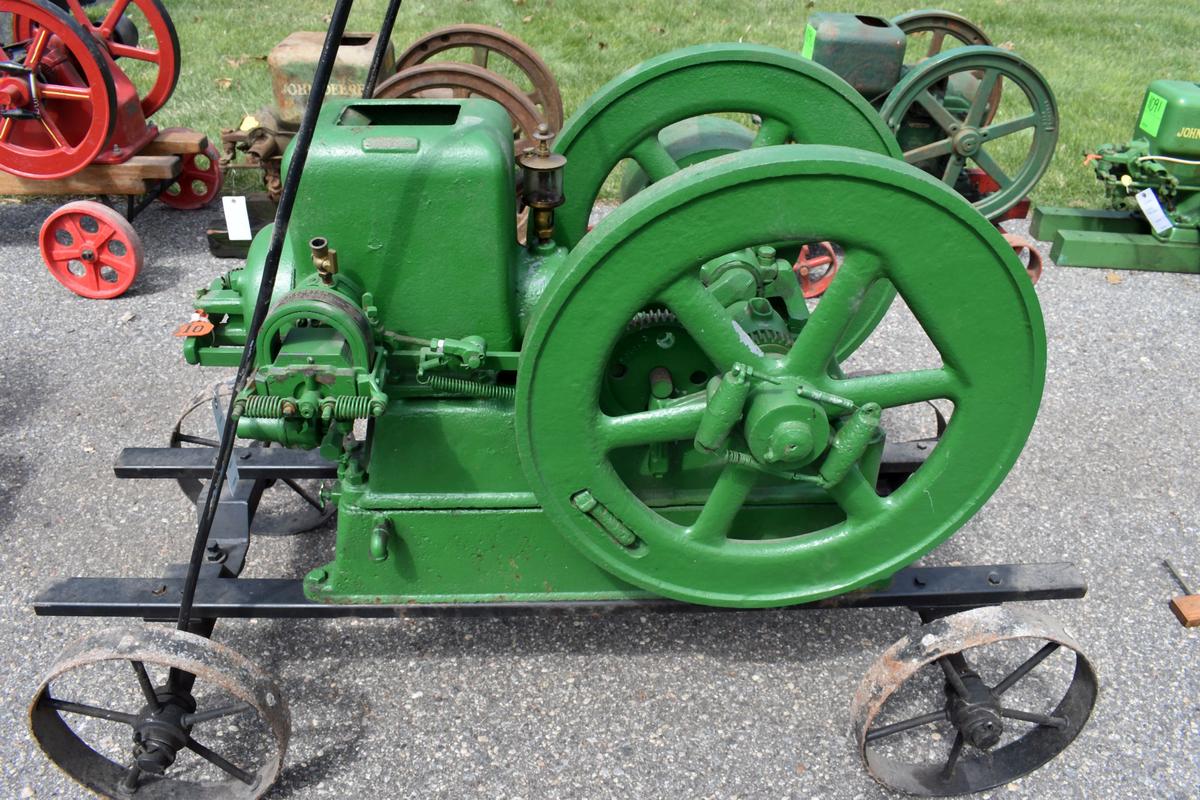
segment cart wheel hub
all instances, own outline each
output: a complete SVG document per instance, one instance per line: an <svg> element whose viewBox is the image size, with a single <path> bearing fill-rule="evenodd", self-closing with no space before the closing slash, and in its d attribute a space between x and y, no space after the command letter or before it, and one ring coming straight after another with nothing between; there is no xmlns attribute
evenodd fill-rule
<svg viewBox="0 0 1200 800"><path fill-rule="evenodd" d="M978 153L983 143L983 136L979 130L972 127L961 129L953 138L955 152L964 156L971 156Z"/></svg>
<svg viewBox="0 0 1200 800"><path fill-rule="evenodd" d="M83 249L80 255L81 259L89 262L94 261L96 257L94 251L90 249Z"/></svg>
<svg viewBox="0 0 1200 800"><path fill-rule="evenodd" d="M826 415L818 405L797 396L795 385L778 385L766 384L756 392L749 405L745 426L746 440L752 454L760 461L767 464L785 464L790 467L799 467L811 462L825 449L829 442L830 426Z"/></svg>
<svg viewBox="0 0 1200 800"><path fill-rule="evenodd" d="M967 672L962 675L962 680L968 696L964 699L947 686L948 699L946 710L951 723L961 732L965 742L981 750L989 749L999 744L1004 732L1004 724L998 710L998 702L988 687L975 673Z"/></svg>

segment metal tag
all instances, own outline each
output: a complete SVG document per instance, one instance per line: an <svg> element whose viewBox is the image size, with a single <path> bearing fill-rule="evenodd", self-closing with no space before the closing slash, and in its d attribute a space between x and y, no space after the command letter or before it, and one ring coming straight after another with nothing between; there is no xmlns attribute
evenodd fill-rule
<svg viewBox="0 0 1200 800"><path fill-rule="evenodd" d="M1173 228L1173 224L1164 211L1153 189L1148 188L1136 194L1136 199L1142 212L1151 225L1155 232L1161 234Z"/></svg>
<svg viewBox="0 0 1200 800"><path fill-rule="evenodd" d="M253 237L247 210L245 196L224 196L222 202L224 215L229 241L250 241Z"/></svg>

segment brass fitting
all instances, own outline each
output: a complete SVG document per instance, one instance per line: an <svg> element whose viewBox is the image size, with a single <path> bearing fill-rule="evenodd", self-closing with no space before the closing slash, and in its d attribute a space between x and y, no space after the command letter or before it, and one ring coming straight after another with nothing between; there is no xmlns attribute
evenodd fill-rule
<svg viewBox="0 0 1200 800"><path fill-rule="evenodd" d="M327 285L332 285L334 277L338 271L337 251L328 246L328 241L323 237L315 237L309 241L313 264L322 282Z"/></svg>

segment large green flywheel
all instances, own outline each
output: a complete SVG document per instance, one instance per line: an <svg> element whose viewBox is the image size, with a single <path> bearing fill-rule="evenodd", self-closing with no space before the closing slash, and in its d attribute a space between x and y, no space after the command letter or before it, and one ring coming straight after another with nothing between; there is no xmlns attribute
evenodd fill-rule
<svg viewBox="0 0 1200 800"><path fill-rule="evenodd" d="M683 48L650 59L622 73L597 91L569 118L555 143L555 150L569 159L564 178L565 203L556 212L555 238L572 248L586 235L591 211L609 175L627 159L638 167L633 182L638 189L689 168L699 160L695 147L707 137L688 138L690 132L720 133L721 142L704 146L710 153L733 149L730 131L737 123L708 115L730 114L751 115L758 122L748 146L754 148L791 143L842 145L900 158L903 154L896 140L867 101L832 71L792 52L758 45L716 44ZM847 358L880 322L895 296L890 287L882 284L862 301L850 334L842 342L838 359Z"/></svg>
<svg viewBox="0 0 1200 800"><path fill-rule="evenodd" d="M689 602L740 607L786 605L839 594L885 578L948 538L988 499L1016 460L1034 422L1045 376L1045 337L1039 306L1024 270L1001 235L951 189L890 157L843 147L798 146L757 149L714 159L650 186L617 209L580 243L546 291L529 327L518 373L517 427L523 465L539 501L563 534L601 567L647 590ZM727 285L704 271L715 260L762 242L835 240L846 252L843 266L792 345L768 348L746 333L742 306L728 303ZM628 336L629 321L649 308L668 313L713 362L706 390L673 371L668 353L650 378L654 399L645 411L617 412L601 401L616 344ZM835 357L865 297L882 283L895 288L940 355L941 367L841 378ZM923 466L889 497L878 494L869 475L878 453L880 410L938 399L954 403L949 426ZM700 493L678 490L704 477Z"/></svg>
<svg viewBox="0 0 1200 800"><path fill-rule="evenodd" d="M659 137L668 126L700 115L728 113L755 115L761 120L751 147L789 143L836 144L901 157L900 148L875 111L852 87L831 71L792 52L764 46L739 44L715 44L685 48L657 56L627 70L602 87L566 122L555 143L555 150L568 158L564 190L566 202L556 213L556 239L570 247L578 243L587 231L590 212L610 172L626 159L633 159L652 181L661 180L682 168Z"/></svg>

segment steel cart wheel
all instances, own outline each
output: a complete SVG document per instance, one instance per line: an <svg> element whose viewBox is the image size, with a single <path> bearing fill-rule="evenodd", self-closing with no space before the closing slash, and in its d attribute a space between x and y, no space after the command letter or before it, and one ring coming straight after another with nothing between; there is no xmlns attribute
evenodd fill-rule
<svg viewBox="0 0 1200 800"><path fill-rule="evenodd" d="M989 219L998 217L1022 200L1046 171L1053 156L1059 133L1059 118L1054 94L1040 73L1016 54L993 47L962 47L925 60L909 71L890 93L879 112L889 128L900 136L905 160L930 172L953 188L965 182L964 167L971 160L1000 186L999 190L975 201L974 206ZM993 86L1008 81L1019 89L1024 102L1007 100L998 121L987 122ZM967 108L952 108L947 102L947 83L959 77L978 82Z"/></svg>
<svg viewBox="0 0 1200 800"><path fill-rule="evenodd" d="M1045 371L1045 333L1035 293L1011 248L996 230L950 190L891 158L851 148L798 146L747 151L706 162L640 193L596 226L551 281L530 323L517 380L516 424L523 467L541 505L563 535L603 569L652 592L693 603L742 607L788 605L838 595L883 579L948 538L981 506L1003 479L1023 446L1037 413ZM707 375L746 376L745 367L770 379L748 385L744 405L722 410L735 444L691 471L700 499L685 509L673 494L635 493L616 464L665 445L685 458L709 413L704 384L651 410L615 415L602 413L599 399L613 348L634 316L650 306L668 309L713 362ZM782 471L763 468L771 458L746 453L743 443L808 440L800 455L825 453L831 431L880 410L938 399L950 400L955 408L946 431L919 470L885 499L856 466L777 522L770 534L738 517L743 508L808 484L817 461ZM773 355L751 340L701 281L698 266L757 242L835 240L845 253L841 269L784 356ZM880 282L895 287L941 356L941 368L835 378L838 348L868 291ZM753 413L760 395L767 404L801 393L803 386L829 394L831 406L797 408L800 431L777 429ZM955 263L956 270L936 270L940 263ZM688 377L669 375L677 387Z"/></svg>
<svg viewBox="0 0 1200 800"><path fill-rule="evenodd" d="M107 59L94 37L61 10L40 0L0 0L0 11L33 21L36 29L30 39L0 47L0 58L9 66L0 66L0 106L10 114L0 121L0 170L31 179L61 179L86 167L104 149L115 124L116 104L114 83L105 66Z"/></svg>
<svg viewBox="0 0 1200 800"><path fill-rule="evenodd" d="M47 218L41 229L39 240L42 257L54 278L74 293L92 299L110 299L121 295L131 286L144 263L143 245L135 229L122 215L110 207L94 201L75 201L60 207Z"/></svg>
<svg viewBox="0 0 1200 800"><path fill-rule="evenodd" d="M41 683L29 707L29 724L33 737L49 759L72 778L100 795L112 798L247 800L264 796L279 775L290 734L290 717L286 702L276 683L260 668L231 649L206 638L161 627L107 629L86 636L69 646Z"/></svg>
<svg viewBox="0 0 1200 800"><path fill-rule="evenodd" d="M419 96L424 92L437 89L450 89L458 96L476 96L493 100L505 108L513 122L517 141L515 148L519 153L524 147L533 145L533 135L546 118L524 90L505 77L471 64L438 61L416 65L397 72L377 87L374 98L399 98Z"/></svg>
<svg viewBox="0 0 1200 800"><path fill-rule="evenodd" d="M223 181L223 172L220 162L220 154L215 146L210 142L203 153L194 153L182 155L182 170L177 180L168 186L159 196L159 200L170 207L183 210L194 210L202 208L212 202L219 194ZM185 129L177 128L169 128L164 133L177 132Z"/></svg>
<svg viewBox="0 0 1200 800"><path fill-rule="evenodd" d="M430 32L417 40L397 58L396 72L403 72L440 54L455 51L470 51L469 57L457 58L458 62L466 62L516 83L515 77L496 72L499 60L511 62L532 88L521 91L555 132L561 129L564 117L563 105L559 88L550 68L531 47L513 35L494 27L479 25L456 25Z"/></svg>
<svg viewBox="0 0 1200 800"><path fill-rule="evenodd" d="M164 4L159 0L136 0L83 4L77 0L66 0L60 5L65 5L75 20L85 29L90 27L114 59L125 58L151 65L143 69L135 68L125 70L138 88L143 115L148 118L165 104L174 91L181 69L180 45L176 31ZM13 16L14 37L19 41L32 36L37 24L31 18ZM143 35L143 28L150 36Z"/></svg>
<svg viewBox="0 0 1200 800"><path fill-rule="evenodd" d="M947 796L976 792L999 786L1032 772L1065 750L1087 724L1099 690L1094 668L1071 637L1060 626L1025 609L996 606L954 614L923 625L888 649L868 670L854 698L852 708L854 735L867 769L876 780L892 789L923 796Z"/></svg>
<svg viewBox="0 0 1200 800"><path fill-rule="evenodd" d="M336 511L336 504L321 502L319 482L285 479L272 482L265 492L251 523L251 530L255 535L288 536L310 531L323 525ZM219 443L218 420L223 423L232 388L231 381L220 381L196 395L189 403L173 427L168 442L171 448L198 447L216 449ZM194 504L202 504L209 481L195 478L179 478L175 480L185 496ZM260 441L250 444L263 446Z"/></svg>

